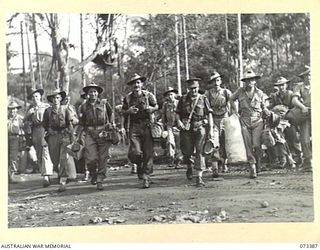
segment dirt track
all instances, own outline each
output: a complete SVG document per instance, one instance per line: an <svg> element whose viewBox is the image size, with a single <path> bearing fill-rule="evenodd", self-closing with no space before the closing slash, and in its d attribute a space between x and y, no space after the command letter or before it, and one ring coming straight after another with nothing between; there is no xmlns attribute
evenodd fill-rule
<svg viewBox="0 0 320 250"><path fill-rule="evenodd" d="M41 178L39 174L22 175L17 177L25 180L9 186L8 209L8 216L9 228L31 227L95 225L128 224L172 223L212 223L263 222L311 222L314 218L312 173L304 173L291 170L272 170L261 172L258 178L253 180L248 178L248 174L244 168L232 167L229 173L220 174L222 178L212 179L210 171L204 174L205 187L199 189L194 185L194 181L188 181L185 176L186 169L172 169L158 160L154 167L155 171L150 189L141 189L141 183L136 176L130 173L130 168L121 167L117 170L110 170L104 182L105 190L97 191L95 187L85 182L72 182L68 184L66 192L57 193L58 184L54 184L47 188L42 188ZM113 150L113 167L124 166L126 149L118 147Z"/></svg>

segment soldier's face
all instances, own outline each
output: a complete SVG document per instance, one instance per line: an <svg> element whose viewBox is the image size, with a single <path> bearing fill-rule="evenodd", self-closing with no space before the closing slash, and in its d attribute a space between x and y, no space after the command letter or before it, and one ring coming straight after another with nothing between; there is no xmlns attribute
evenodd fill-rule
<svg viewBox="0 0 320 250"><path fill-rule="evenodd" d="M41 96L39 92L37 92L32 95L32 99L35 104L37 104L41 102Z"/></svg>
<svg viewBox="0 0 320 250"><path fill-rule="evenodd" d="M97 100L99 92L98 94L98 91L94 88L90 88L88 91L89 100Z"/></svg>
<svg viewBox="0 0 320 250"><path fill-rule="evenodd" d="M11 108L13 109L9 109L9 116L12 117L16 115L18 110L17 108Z"/></svg>
<svg viewBox="0 0 320 250"><path fill-rule="evenodd" d="M221 77L217 77L219 78L216 78L213 82L215 88L219 88L220 87L222 82Z"/></svg>
<svg viewBox="0 0 320 250"><path fill-rule="evenodd" d="M61 102L62 98L60 94L58 94L54 96L52 100L53 105L59 105Z"/></svg>
<svg viewBox="0 0 320 250"><path fill-rule="evenodd" d="M247 79L244 81L245 85L245 87L251 89L255 87L256 83L256 79L254 78L250 79Z"/></svg>
<svg viewBox="0 0 320 250"><path fill-rule="evenodd" d="M281 92L282 92L286 91L287 87L287 84L280 84L282 85L278 85L280 93Z"/></svg>
<svg viewBox="0 0 320 250"><path fill-rule="evenodd" d="M140 91L141 91L143 83L140 79L135 80L132 84L132 87L133 91L137 91L135 92Z"/></svg>
<svg viewBox="0 0 320 250"><path fill-rule="evenodd" d="M191 96L196 96L198 92L199 88L200 87L192 87L194 88L189 88Z"/></svg>
<svg viewBox="0 0 320 250"><path fill-rule="evenodd" d="M169 92L167 95L167 99L171 101L173 101L175 98L176 94L173 92Z"/></svg>

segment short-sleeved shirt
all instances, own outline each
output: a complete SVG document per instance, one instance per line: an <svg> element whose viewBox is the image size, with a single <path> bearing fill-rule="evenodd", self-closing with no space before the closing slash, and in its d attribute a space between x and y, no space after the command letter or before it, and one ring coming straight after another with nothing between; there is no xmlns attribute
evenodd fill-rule
<svg viewBox="0 0 320 250"><path fill-rule="evenodd" d="M218 115L220 116L228 112L228 101L229 101L232 94L230 90L221 88L220 89L216 91L216 90L212 88L213 89L208 90L205 92L205 96L207 97L211 107L213 115Z"/></svg>
<svg viewBox="0 0 320 250"><path fill-rule="evenodd" d="M297 84L296 84L293 91L293 96L297 96L302 103L307 107L311 107L311 89L309 85L308 87L302 82Z"/></svg>
<svg viewBox="0 0 320 250"><path fill-rule="evenodd" d="M241 116L246 117L260 116L262 111L265 107L266 105L267 95L261 90L256 87L255 88L252 98L249 98L246 91L244 87L239 87L231 97L232 100L238 100L239 102L239 112Z"/></svg>
<svg viewBox="0 0 320 250"><path fill-rule="evenodd" d="M293 93L291 90L287 90L283 92L272 93L270 96L272 105L271 106L273 107L279 105L284 105L291 109L292 105L292 101Z"/></svg>
<svg viewBox="0 0 320 250"><path fill-rule="evenodd" d="M25 132L30 135L34 127L42 127L43 116L45 111L50 105L46 103L42 103L38 106L31 105L26 114L24 120L24 125Z"/></svg>
<svg viewBox="0 0 320 250"><path fill-rule="evenodd" d="M13 117L10 117L7 122L8 132L9 135L19 135L23 134L23 129L22 131L23 125L23 116L19 115L21 114L17 114Z"/></svg>
<svg viewBox="0 0 320 250"><path fill-rule="evenodd" d="M157 101L155 96L150 92L146 90L142 90L142 91L141 95L137 96L132 92L129 93L124 99L122 109L125 111L129 109L129 108L133 106L139 109L139 111L135 114L130 114L130 121L132 122L140 120L150 120L150 114L145 110L150 106L154 107L157 105Z"/></svg>
<svg viewBox="0 0 320 250"><path fill-rule="evenodd" d="M162 110L163 123L167 125L168 126L174 126L176 121L176 111L178 104L179 101L175 99L174 101L167 101L163 103Z"/></svg>
<svg viewBox="0 0 320 250"><path fill-rule="evenodd" d="M92 104L88 101L81 105L80 108L79 120L79 124L85 127L92 126L101 126L111 122L112 110L112 109L109 103L106 99L99 99L94 103L96 104Z"/></svg>
<svg viewBox="0 0 320 250"><path fill-rule="evenodd" d="M67 128L74 115L70 109L65 105L61 105L57 110L52 107L47 108L45 111L43 119L43 127L47 130L50 128L54 130L61 130Z"/></svg>
<svg viewBox="0 0 320 250"><path fill-rule="evenodd" d="M206 118L209 113L212 113L207 97L204 95L198 94L199 98L193 113L191 120L193 122L200 121ZM196 101L197 97L191 97L189 93L185 95L183 95L178 104L177 108L176 113L180 115L180 119L188 119L189 116Z"/></svg>

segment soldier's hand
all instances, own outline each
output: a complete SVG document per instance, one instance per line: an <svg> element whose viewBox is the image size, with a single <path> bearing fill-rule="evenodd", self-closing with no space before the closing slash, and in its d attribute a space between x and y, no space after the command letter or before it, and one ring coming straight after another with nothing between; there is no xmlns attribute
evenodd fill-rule
<svg viewBox="0 0 320 250"><path fill-rule="evenodd" d="M139 110L137 107L133 106L131 106L128 110L127 112L131 114L137 114Z"/></svg>
<svg viewBox="0 0 320 250"><path fill-rule="evenodd" d="M309 108L308 108L304 106L305 107L301 109L302 113L306 113L309 112Z"/></svg>

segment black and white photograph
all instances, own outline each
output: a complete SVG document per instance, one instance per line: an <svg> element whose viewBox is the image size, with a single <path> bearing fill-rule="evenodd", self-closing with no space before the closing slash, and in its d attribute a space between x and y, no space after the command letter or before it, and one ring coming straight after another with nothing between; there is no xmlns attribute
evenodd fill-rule
<svg viewBox="0 0 320 250"><path fill-rule="evenodd" d="M160 13L143 12L139 14L101 10L95 12L35 12L5 12L6 78L7 108L7 174L7 225L7 229L69 227L95 228L149 225L153 226L199 224L213 225L230 224L256 225L260 223L313 223L315 219L314 173L312 125L317 111L312 111L311 88L315 67L311 67L311 15L308 11L275 13L267 11L263 13L236 12L184 13Z"/></svg>

